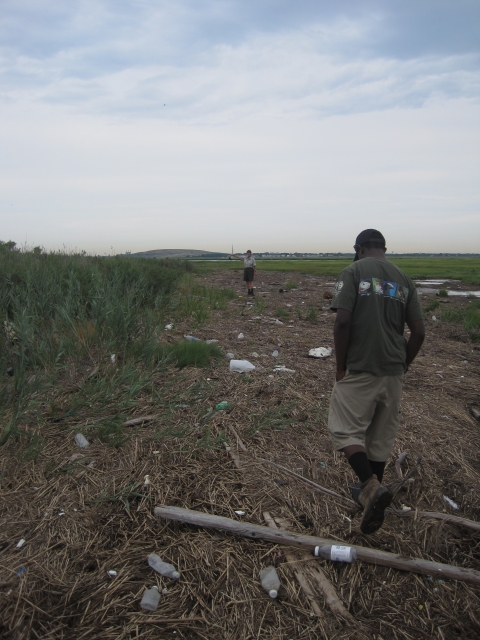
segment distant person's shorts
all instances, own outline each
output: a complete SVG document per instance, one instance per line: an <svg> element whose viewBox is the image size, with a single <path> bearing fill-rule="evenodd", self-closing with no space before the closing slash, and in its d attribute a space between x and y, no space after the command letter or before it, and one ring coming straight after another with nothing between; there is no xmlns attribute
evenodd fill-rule
<svg viewBox="0 0 480 640"><path fill-rule="evenodd" d="M345 378L335 384L332 392L329 411L328 426L331 438L336 451L351 445L360 445L364 447L369 460L383 462L388 459L393 448L400 421L399 411L404 375L378 376L365 372L354 374L347 372Z"/></svg>
<svg viewBox="0 0 480 640"><path fill-rule="evenodd" d="M249 267L244 269L244 278L243 278L245 282L253 282L254 278L254 269L253 267Z"/></svg>

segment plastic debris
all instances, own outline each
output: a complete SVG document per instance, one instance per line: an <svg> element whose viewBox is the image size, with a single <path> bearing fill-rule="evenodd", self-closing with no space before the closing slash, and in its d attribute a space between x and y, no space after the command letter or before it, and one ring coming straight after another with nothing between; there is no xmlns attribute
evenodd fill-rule
<svg viewBox="0 0 480 640"><path fill-rule="evenodd" d="M227 401L223 401L219 403L218 403L215 408L218 411L226 410L228 407L229 406Z"/></svg>
<svg viewBox="0 0 480 640"><path fill-rule="evenodd" d="M309 357L318 358L324 358L328 357L332 355L332 348L318 347L320 348L314 348L309 350Z"/></svg>
<svg viewBox="0 0 480 640"><path fill-rule="evenodd" d="M15 376L14 375L14 371L13 367L8 367L6 371L7 375L11 377Z"/></svg>
<svg viewBox="0 0 480 640"><path fill-rule="evenodd" d="M193 336L189 335L184 335L184 337L187 341L194 342L201 342L203 341Z"/></svg>
<svg viewBox="0 0 480 640"><path fill-rule="evenodd" d="M153 553L148 556L147 560L150 567L155 571L161 575L175 579L180 579L180 573L176 570L174 566L168 563L163 562L159 556Z"/></svg>
<svg viewBox="0 0 480 640"><path fill-rule="evenodd" d="M446 502L454 509L456 510L459 509L459 506L452 500L448 497L444 495L443 497Z"/></svg>
<svg viewBox="0 0 480 640"><path fill-rule="evenodd" d="M241 340L244 339L244 335L243 333L239 333L237 337L237 339Z"/></svg>
<svg viewBox="0 0 480 640"><path fill-rule="evenodd" d="M326 544L328 545L316 546L313 554L317 557L320 557L337 562L355 563L357 559L357 552L355 547Z"/></svg>
<svg viewBox="0 0 480 640"><path fill-rule="evenodd" d="M117 575L117 571L113 570L110 570L107 572L110 577L116 577Z"/></svg>
<svg viewBox="0 0 480 640"><path fill-rule="evenodd" d="M279 325L283 325L284 323L278 319L276 319L275 324Z"/></svg>
<svg viewBox="0 0 480 640"><path fill-rule="evenodd" d="M189 408L189 405L185 404L179 404L175 405L175 409L176 408L186 409Z"/></svg>
<svg viewBox="0 0 480 640"><path fill-rule="evenodd" d="M115 363L116 359L116 354L111 354L110 357L110 361L111 363Z"/></svg>
<svg viewBox="0 0 480 640"><path fill-rule="evenodd" d="M174 325L173 323L169 323L171 324L167 324L164 328L165 331L168 331L173 329Z"/></svg>
<svg viewBox="0 0 480 640"><path fill-rule="evenodd" d="M75 437L75 443L81 448L86 448L90 445L89 444L88 440L81 433L77 433Z"/></svg>
<svg viewBox="0 0 480 640"><path fill-rule="evenodd" d="M154 611L157 609L160 599L160 594L157 586L153 586L152 588L145 591L143 595L142 599L140 603L140 607L148 611Z"/></svg>
<svg viewBox="0 0 480 640"><path fill-rule="evenodd" d="M217 340L219 339L208 339L210 340L206 340L206 344L212 344L220 342Z"/></svg>
<svg viewBox="0 0 480 640"><path fill-rule="evenodd" d="M432 317L432 321L437 321L437 318L434 314Z"/></svg>
<svg viewBox="0 0 480 640"><path fill-rule="evenodd" d="M412 510L412 508L407 506L403 504L402 503L401 508L403 512L408 512Z"/></svg>
<svg viewBox="0 0 480 640"><path fill-rule="evenodd" d="M326 463L322 461L321 460L320 465L322 469L326 469Z"/></svg>
<svg viewBox="0 0 480 640"><path fill-rule="evenodd" d="M230 360L234 359L235 357L233 353L229 352L226 354L226 358Z"/></svg>
<svg viewBox="0 0 480 640"><path fill-rule="evenodd" d="M144 476L144 486L152 485L151 484L151 482L150 477L148 474Z"/></svg>
<svg viewBox="0 0 480 640"><path fill-rule="evenodd" d="M256 358L260 357L258 353L257 352L253 352L252 351L251 356Z"/></svg>
<svg viewBox="0 0 480 640"><path fill-rule="evenodd" d="M280 587L280 581L277 574L276 569L272 566L270 566L260 571L260 576L261 584L264 589L268 593L271 598L276 598Z"/></svg>
<svg viewBox="0 0 480 640"><path fill-rule="evenodd" d="M240 516L244 516L245 514L245 512L240 510L236 510L235 513L236 515Z"/></svg>
<svg viewBox="0 0 480 640"><path fill-rule="evenodd" d="M21 576L19 575L23 575L26 571L26 569L25 567L21 567L15 571L16 575Z"/></svg>
<svg viewBox="0 0 480 640"><path fill-rule="evenodd" d="M242 373L251 371L255 369L255 365L251 364L248 360L236 360L232 359L230 362L230 372L238 372Z"/></svg>
<svg viewBox="0 0 480 640"><path fill-rule="evenodd" d="M22 538L23 539L20 539L16 546L16 548L21 548L25 544L26 540Z"/></svg>
<svg viewBox="0 0 480 640"><path fill-rule="evenodd" d="M286 366L278 366L273 369L276 372L295 373L295 370L290 369L285 367Z"/></svg>
<svg viewBox="0 0 480 640"><path fill-rule="evenodd" d="M271 353L272 357L277 358L279 354L279 353L278 349L276 349Z"/></svg>

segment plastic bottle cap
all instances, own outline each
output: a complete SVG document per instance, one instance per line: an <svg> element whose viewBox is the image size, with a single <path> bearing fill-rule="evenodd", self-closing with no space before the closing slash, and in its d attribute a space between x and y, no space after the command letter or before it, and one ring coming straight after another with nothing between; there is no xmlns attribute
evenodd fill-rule
<svg viewBox="0 0 480 640"><path fill-rule="evenodd" d="M269 591L269 596L272 598L276 598L278 594L277 590L272 589L272 590Z"/></svg>
<svg viewBox="0 0 480 640"><path fill-rule="evenodd" d="M153 584L152 589L156 589L158 592L158 586L154 585Z"/></svg>
<svg viewBox="0 0 480 640"><path fill-rule="evenodd" d="M174 572L172 572L171 577L174 579L179 579L180 577L180 573L176 571Z"/></svg>

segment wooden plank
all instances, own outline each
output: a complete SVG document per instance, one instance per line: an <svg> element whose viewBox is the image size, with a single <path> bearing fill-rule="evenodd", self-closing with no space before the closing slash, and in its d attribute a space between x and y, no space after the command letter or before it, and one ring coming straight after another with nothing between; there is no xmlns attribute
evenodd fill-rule
<svg viewBox="0 0 480 640"><path fill-rule="evenodd" d="M266 540L288 546L303 547L313 551L314 547L329 544L339 544L338 540L325 539L291 532L279 529L274 530L264 526L236 521L228 518L182 508L162 505L155 507L154 514L158 517L202 527L218 529L249 538ZM416 558L411 558L375 549L367 548L357 545L350 545L356 548L359 560L400 570L480 584L480 572L472 569L464 568Z"/></svg>

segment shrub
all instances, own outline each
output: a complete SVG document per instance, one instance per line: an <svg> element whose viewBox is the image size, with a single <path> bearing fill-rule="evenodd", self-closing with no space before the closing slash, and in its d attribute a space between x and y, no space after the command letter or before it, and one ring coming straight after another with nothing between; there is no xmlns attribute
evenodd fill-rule
<svg viewBox="0 0 480 640"><path fill-rule="evenodd" d="M297 284L296 282L292 280L288 280L285 285L285 289L287 290L291 290L297 288Z"/></svg>
<svg viewBox="0 0 480 640"><path fill-rule="evenodd" d="M448 290L444 289L440 289L439 294L437 294L441 297L448 297Z"/></svg>
<svg viewBox="0 0 480 640"><path fill-rule="evenodd" d="M275 313L276 316L280 318L282 317L284 318L289 317L289 313L283 309L281 308L279 308Z"/></svg>
<svg viewBox="0 0 480 640"><path fill-rule="evenodd" d="M208 366L212 358L219 358L223 356L221 349L215 344L207 344L204 342L199 342L181 341L165 348L164 353L168 359L174 361L177 367L181 369L188 366L200 367L204 367Z"/></svg>

